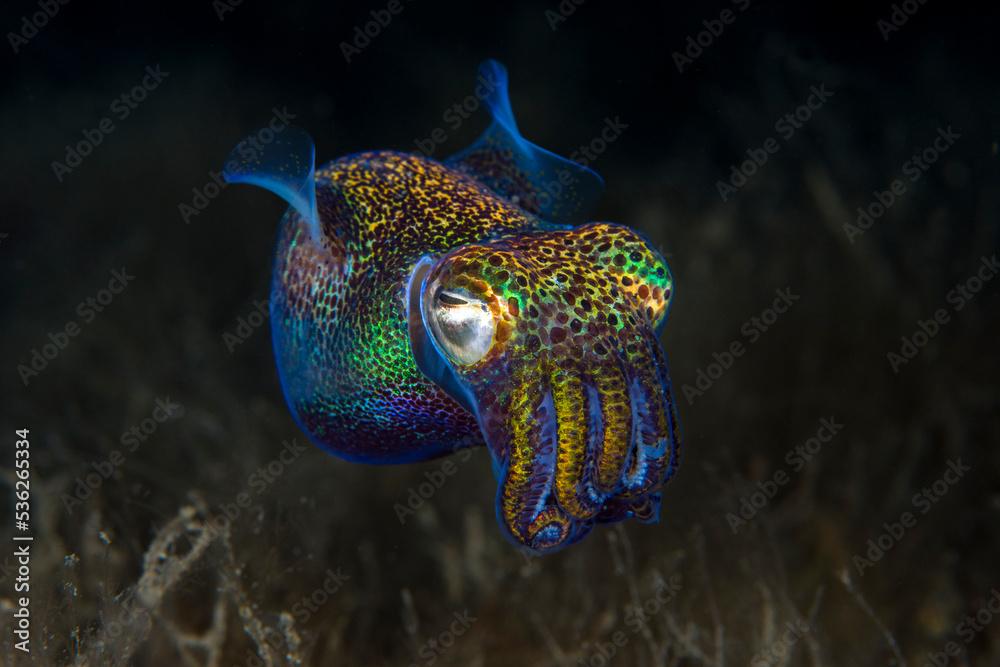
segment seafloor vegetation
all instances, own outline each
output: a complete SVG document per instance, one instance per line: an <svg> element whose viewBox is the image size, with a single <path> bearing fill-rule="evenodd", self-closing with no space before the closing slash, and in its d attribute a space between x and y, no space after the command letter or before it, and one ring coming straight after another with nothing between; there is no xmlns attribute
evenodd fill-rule
<svg viewBox="0 0 1000 667"><path fill-rule="evenodd" d="M948 664L1000 665L1000 617L971 633L963 624L999 591L1000 397L996 385L1000 279L958 303L947 295L997 252L998 230L997 144L984 81L955 86L950 74L964 64L931 47L892 81L796 55L774 42L748 85L724 90L705 85L676 122L664 106L660 128L634 121L594 162L609 184L599 217L634 224L664 248L678 284L666 338L685 436L681 471L665 490L661 524L597 529L584 543L545 559L526 558L503 540L493 521L493 484L485 451L419 465L380 468L351 465L306 446L282 403L267 330L253 314L267 294L269 253L281 205L265 194L227 189L186 225L177 211L237 137L265 119L271 99L249 86L220 99L237 75L223 67L172 66L171 84L82 167L57 210L36 175L46 173L51 154L31 150L32 139L47 129L74 131L84 110L101 107L118 80L45 92L47 108L12 101L3 108L3 122L24 128L4 138L25 165L9 183L21 196L3 203L15 220L0 246L5 282L3 404L0 434L28 425L33 436L35 556L31 578L37 664L116 665L713 665L920 665L955 641L963 654ZM121 267L136 277L25 389L13 369ZM720 201L717 184L820 81L836 92L727 202ZM864 233L852 239L843 227L903 173L904 163L951 124L962 134ZM563 130L544 107L527 103L519 113L527 135L561 151L587 139L585 120ZM362 147L342 135L312 129L323 157ZM397 148L438 117L439 95L417 107L431 110L395 135ZM950 317L923 346L917 334L940 308ZM1 557L0 605L10 608L11 562ZM9 645L11 618L5 614L3 664L27 664ZM89 483L117 448L125 460L97 483ZM466 68L442 63L439 81L465 81ZM905 354L903 336L916 340L914 358L892 363L886 353ZM331 111L319 102L299 119L307 126ZM767 312L782 289L791 305L775 319ZM517 102L517 80L536 76L510 63Z"/></svg>

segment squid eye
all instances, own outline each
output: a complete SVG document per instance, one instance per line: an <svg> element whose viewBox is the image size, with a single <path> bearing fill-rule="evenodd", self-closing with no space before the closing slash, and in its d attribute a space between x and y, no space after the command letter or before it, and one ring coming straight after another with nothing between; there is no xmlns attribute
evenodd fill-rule
<svg viewBox="0 0 1000 667"><path fill-rule="evenodd" d="M455 290L431 287L425 298L424 309L425 319L429 324L434 339L453 362L462 365L472 364L482 359L491 347L496 326L493 314L484 302L462 289Z"/></svg>

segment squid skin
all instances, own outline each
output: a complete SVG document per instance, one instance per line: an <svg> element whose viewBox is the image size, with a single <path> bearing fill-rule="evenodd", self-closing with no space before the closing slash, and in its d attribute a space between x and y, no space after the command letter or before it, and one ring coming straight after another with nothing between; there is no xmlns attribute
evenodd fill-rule
<svg viewBox="0 0 1000 667"><path fill-rule="evenodd" d="M517 543L541 552L574 542L587 533L596 521L614 521L633 516L651 519L659 502L658 490L676 467L679 436L666 367L656 334L666 315L673 285L665 261L644 239L623 226L597 222L569 230L513 236L458 248L439 260L424 280L426 284L473 295L490 309L498 325L489 352L475 364L453 366L460 383L472 395L483 436L500 468L497 513L502 527Z"/></svg>
<svg viewBox="0 0 1000 667"><path fill-rule="evenodd" d="M481 72L498 83L488 103L494 122L475 145L444 162L389 150L349 155L314 170L311 139L293 129L254 160L227 164L226 179L266 187L291 203L278 234L270 299L273 346L285 397L296 422L317 446L356 463L390 464L426 460L472 446L487 445L498 483L496 513L502 532L517 545L539 554L555 551L583 538L595 524L633 518L652 523L659 517L660 489L678 466L680 435L667 364L659 340L673 295L673 280L663 256L639 233L612 222L575 225L602 185L595 173L543 150L520 137L507 97L505 69L489 60ZM477 327L455 334L472 343L455 355L437 319L442 298L445 309L460 303Z"/></svg>

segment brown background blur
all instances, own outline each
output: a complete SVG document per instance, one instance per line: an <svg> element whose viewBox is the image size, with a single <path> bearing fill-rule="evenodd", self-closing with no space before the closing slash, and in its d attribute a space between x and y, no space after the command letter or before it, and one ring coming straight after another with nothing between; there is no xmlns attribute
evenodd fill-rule
<svg viewBox="0 0 1000 667"><path fill-rule="evenodd" d="M877 22L892 19L890 2L835 12L797 3L745 2L653 7L589 0L558 16L558 2L444 3L410 1L347 63L341 49L386 3L243 2L218 17L218 3L62 5L32 39L6 51L0 110L4 169L0 225L3 471L12 484L14 428L31 428L33 476L32 654L37 664L533 665L846 665L925 664L953 642L962 653L946 664L1000 665L1000 620L988 607L1000 583L1000 399L997 377L1000 276L961 303L949 292L975 275L1000 242L997 142L1000 137L995 18L930 0L885 38ZM401 523L397 511L429 476L440 481L443 462L384 468L351 465L309 447L273 476L257 474L299 434L283 404L266 327L254 314L268 291L272 247L283 203L261 190L231 187L201 201L230 148L285 107L314 138L320 162L367 148L410 150L439 127L448 137L433 153L442 158L471 142L487 123L481 112L457 124L447 110L472 94L477 63L491 56L510 69L512 104L525 137L566 156L596 138L609 117L628 126L591 164L608 182L596 216L641 228L664 250L676 279L676 299L664 338L680 403L685 448L680 472L665 490L662 523L599 528L582 544L545 559L525 559L502 539L493 518L494 483L485 451L454 459L457 468ZM114 129L59 181L51 165L108 117ZM25 387L18 369L70 322L81 328ZM718 185L772 137L779 148L723 202ZM941 308L949 318L896 373L888 359ZM853 241L843 229L898 179L906 189ZM135 278L89 319L78 310L123 268ZM834 92L791 133L776 123L808 100L813 85ZM905 166L949 127L960 135L925 171ZM157 66L168 74L133 107L118 99ZM38 4L6 2L0 28L17 33ZM125 460L88 492L86 479L117 449ZM0 605L13 604L12 569L0 550ZM680 73L672 56L700 35L702 52ZM10 645L10 616L5 614L3 663L28 664ZM766 311L785 288L798 298L775 320ZM218 521L242 492L253 497L233 521ZM812 442L825 418L843 425L828 442ZM183 410L157 422L157 399L168 399ZM970 469L954 482L940 480L957 460ZM735 341L744 353L715 369ZM0 517L13 515L13 494L5 492ZM138 442L123 440L132 428L148 429ZM962 620L985 610L976 630ZM204 206L186 220L181 205Z"/></svg>

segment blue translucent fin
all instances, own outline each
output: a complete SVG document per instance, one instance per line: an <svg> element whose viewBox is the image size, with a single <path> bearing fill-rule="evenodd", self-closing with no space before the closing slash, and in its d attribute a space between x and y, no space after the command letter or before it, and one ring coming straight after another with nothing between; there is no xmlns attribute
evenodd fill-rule
<svg viewBox="0 0 1000 667"><path fill-rule="evenodd" d="M482 95L494 121L474 144L445 160L447 164L469 174L502 196L548 221L558 223L580 222L604 189L601 177L587 167L561 157L524 139L519 132L509 100L507 72L503 65L493 59L480 64L477 94Z"/></svg>
<svg viewBox="0 0 1000 667"><path fill-rule="evenodd" d="M315 148L311 137L303 130L292 127L286 127L276 133L268 127L240 142L230 154L225 166L223 174L227 183L247 183L269 190L289 203L303 218L309 226L313 239L318 242L320 238L320 232L315 193ZM265 144L266 132L271 132L272 140Z"/></svg>

